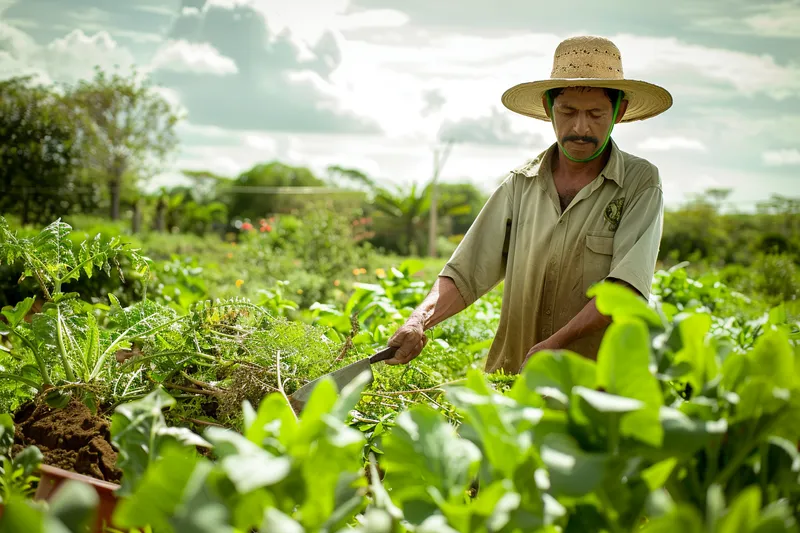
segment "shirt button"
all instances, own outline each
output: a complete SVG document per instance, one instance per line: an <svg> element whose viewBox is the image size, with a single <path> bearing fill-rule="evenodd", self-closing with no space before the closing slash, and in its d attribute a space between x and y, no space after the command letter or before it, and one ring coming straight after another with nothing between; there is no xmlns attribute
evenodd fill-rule
<svg viewBox="0 0 800 533"><path fill-rule="evenodd" d="M547 309L545 313L546 315L550 315L551 314L551 310L549 309Z"/></svg>

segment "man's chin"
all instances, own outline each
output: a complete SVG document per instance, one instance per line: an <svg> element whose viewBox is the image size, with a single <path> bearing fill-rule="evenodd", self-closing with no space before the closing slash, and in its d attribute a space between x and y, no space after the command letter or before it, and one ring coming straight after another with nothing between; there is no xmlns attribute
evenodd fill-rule
<svg viewBox="0 0 800 533"><path fill-rule="evenodd" d="M591 156L596 150L596 146L591 143L582 144L573 142L568 142L564 147L567 153L573 158L578 159L582 159Z"/></svg>

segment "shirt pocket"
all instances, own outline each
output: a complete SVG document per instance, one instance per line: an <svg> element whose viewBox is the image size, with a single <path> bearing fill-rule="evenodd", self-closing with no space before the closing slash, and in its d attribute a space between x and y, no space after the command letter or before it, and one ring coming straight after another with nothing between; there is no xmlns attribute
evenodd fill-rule
<svg viewBox="0 0 800 533"><path fill-rule="evenodd" d="M613 254L614 237L598 235L586 234L585 247L583 261L583 290L584 296L592 285L606 278L610 272Z"/></svg>

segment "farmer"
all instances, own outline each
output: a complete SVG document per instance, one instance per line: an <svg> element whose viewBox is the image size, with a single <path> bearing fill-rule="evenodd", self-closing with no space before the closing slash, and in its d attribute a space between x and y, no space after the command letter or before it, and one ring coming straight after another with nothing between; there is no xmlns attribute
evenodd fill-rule
<svg viewBox="0 0 800 533"><path fill-rule="evenodd" d="M590 286L603 280L617 281L648 300L662 233L663 197L658 169L646 160L622 151L610 138L614 124L651 118L671 108L672 96L664 89L649 83L624 78L619 49L609 40L593 37L577 37L562 41L556 49L550 79L516 85L503 94L502 103L513 112L551 122L557 141L541 154L509 173L492 195L439 275L429 295L390 339L389 345L399 348L388 364L406 364L420 354L427 341L425 331L466 308L504 279L504 288L500 322L484 368L486 372L518 373L536 351L565 348L594 360L610 318L601 314L586 293Z"/></svg>

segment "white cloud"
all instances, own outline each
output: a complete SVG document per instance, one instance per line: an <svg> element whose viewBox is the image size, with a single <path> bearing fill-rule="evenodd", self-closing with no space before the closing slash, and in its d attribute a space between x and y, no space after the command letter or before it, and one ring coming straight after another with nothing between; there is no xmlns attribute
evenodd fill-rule
<svg viewBox="0 0 800 533"><path fill-rule="evenodd" d="M764 163L769 166L779 166L800 165L800 150L796 149L784 149L782 150L773 150L767 151L762 154L762 158Z"/></svg>
<svg viewBox="0 0 800 533"><path fill-rule="evenodd" d="M649 151L658 151L685 150L706 151L707 147L700 140L681 136L673 136L669 137L650 137L640 142L637 146L638 150Z"/></svg>
<svg viewBox="0 0 800 533"><path fill-rule="evenodd" d="M515 130L512 125L509 114L493 107L490 114L473 117L466 117L458 121L445 120L439 132L439 136L443 141L451 140L457 143L493 145L522 146L544 149L547 143L541 135L533 135L527 132Z"/></svg>
<svg viewBox="0 0 800 533"><path fill-rule="evenodd" d="M120 46L105 30L92 35L87 35L81 30L73 30L62 38L56 39L41 47L26 33L0 22L0 72L4 78L21 74L35 74L41 82L60 81L69 82L92 77L96 66L106 70L111 70L117 67L124 71L130 69L134 63L134 58L129 49Z"/></svg>
<svg viewBox="0 0 800 533"><path fill-rule="evenodd" d="M344 15L339 15L334 18L333 26L337 29L344 31L365 28L377 28L398 27L406 25L409 21L409 16L400 11L389 9L374 9L376 10L361 11Z"/></svg>
<svg viewBox="0 0 800 533"><path fill-rule="evenodd" d="M745 95L765 94L777 100L781 100L792 95L800 95L800 66L791 64L783 66L777 63L773 57L765 54L759 55L720 48L714 48L686 43L676 38L656 38L628 35L620 35L612 38L621 50L627 77L650 79L656 77L669 87L670 80L680 80L691 76L697 86L714 84L733 89L738 93Z"/></svg>
<svg viewBox="0 0 800 533"><path fill-rule="evenodd" d="M237 73L238 69L234 60L223 55L209 43L193 43L183 40L167 41L156 53L151 63L151 69L184 73L209 74L220 76Z"/></svg>
<svg viewBox="0 0 800 533"><path fill-rule="evenodd" d="M744 6L740 13L730 13L726 16L716 16L694 17L694 25L699 27L719 33L739 35L751 35L776 38L800 38L800 4L794 0L789 0L784 2L768 3L749 3Z"/></svg>

